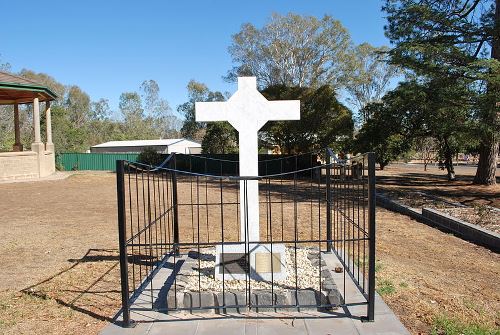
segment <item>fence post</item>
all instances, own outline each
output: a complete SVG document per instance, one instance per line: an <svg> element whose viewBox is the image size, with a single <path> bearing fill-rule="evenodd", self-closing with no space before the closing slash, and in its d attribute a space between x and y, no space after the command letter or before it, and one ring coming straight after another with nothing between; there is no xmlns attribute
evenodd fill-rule
<svg viewBox="0 0 500 335"><path fill-rule="evenodd" d="M368 284L369 288L368 295L368 306L367 317L368 321L374 321L375 301L375 264L376 256L375 258L376 246L376 226L375 222L376 204L375 174L375 153L371 151L368 155L368 209L369 231L369 263Z"/></svg>
<svg viewBox="0 0 500 335"><path fill-rule="evenodd" d="M130 318L129 293L128 278L128 264L126 240L125 195L124 170L124 160L116 160L116 181L117 189L118 211L119 250L121 285L121 293L123 317L123 326L128 328L132 326Z"/></svg>
<svg viewBox="0 0 500 335"><path fill-rule="evenodd" d="M327 162L326 171L326 195L327 205L326 203L327 214L326 218L327 222L327 252L331 252L332 247L331 243L332 237L331 214L331 189L330 191L331 183L330 176L331 172L329 164L331 163L330 155L327 148L326 153L326 164Z"/></svg>
<svg viewBox="0 0 500 335"><path fill-rule="evenodd" d="M179 248L177 244L179 243L179 237L178 210L177 187L177 168L176 155L174 152L173 162L174 164L174 168L172 172L172 184L173 218L173 230L174 250L175 254L179 255Z"/></svg>

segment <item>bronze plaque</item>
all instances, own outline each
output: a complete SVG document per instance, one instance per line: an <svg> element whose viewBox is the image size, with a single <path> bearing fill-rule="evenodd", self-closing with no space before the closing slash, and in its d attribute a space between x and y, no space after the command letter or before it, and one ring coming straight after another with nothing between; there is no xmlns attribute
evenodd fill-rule
<svg viewBox="0 0 500 335"><path fill-rule="evenodd" d="M257 273L269 273L273 272L274 273L281 272L281 262L280 253L272 253L272 259L271 257L271 253L263 252L257 252L255 256L255 268Z"/></svg>
<svg viewBox="0 0 500 335"><path fill-rule="evenodd" d="M249 266L246 255L245 253L220 253L220 260L219 273L222 274L225 272L227 274L242 274L249 273Z"/></svg>

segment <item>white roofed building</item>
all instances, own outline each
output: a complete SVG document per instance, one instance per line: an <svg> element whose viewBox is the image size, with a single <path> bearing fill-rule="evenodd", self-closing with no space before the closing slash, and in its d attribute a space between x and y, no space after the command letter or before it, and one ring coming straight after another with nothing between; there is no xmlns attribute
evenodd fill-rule
<svg viewBox="0 0 500 335"><path fill-rule="evenodd" d="M140 153L147 147L151 147L159 153L163 153L168 154L172 153L193 154L197 154L201 153L201 144L196 142L181 138L179 139L169 139L147 140L112 141L96 145L91 147L90 150L93 153Z"/></svg>

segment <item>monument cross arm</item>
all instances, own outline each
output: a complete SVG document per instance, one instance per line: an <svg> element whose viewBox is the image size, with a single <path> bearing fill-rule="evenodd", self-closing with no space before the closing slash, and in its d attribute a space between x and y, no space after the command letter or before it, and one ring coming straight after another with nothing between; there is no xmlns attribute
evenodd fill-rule
<svg viewBox="0 0 500 335"><path fill-rule="evenodd" d="M195 120L200 122L223 121L228 121L231 106L228 105L227 102L195 102L195 112L196 110Z"/></svg>
<svg viewBox="0 0 500 335"><path fill-rule="evenodd" d="M269 101L268 104L269 113L266 115L268 120L300 120L300 100L288 100L286 101Z"/></svg>

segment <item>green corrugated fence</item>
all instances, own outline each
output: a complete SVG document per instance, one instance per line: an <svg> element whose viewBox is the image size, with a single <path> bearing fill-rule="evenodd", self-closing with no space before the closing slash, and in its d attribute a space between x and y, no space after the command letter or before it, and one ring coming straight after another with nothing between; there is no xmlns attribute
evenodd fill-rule
<svg viewBox="0 0 500 335"><path fill-rule="evenodd" d="M116 167L116 160L121 160L136 161L139 154L127 153L120 154L110 153L59 153L56 157L58 165L66 171L79 170L88 170L111 171L115 171Z"/></svg>

